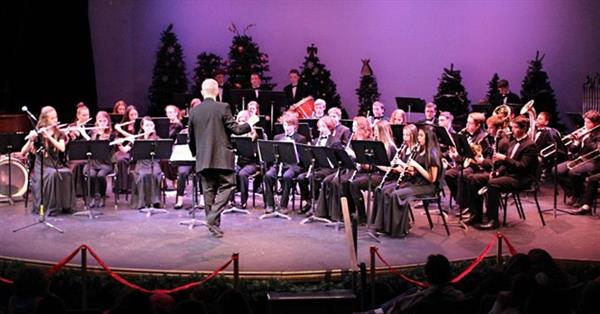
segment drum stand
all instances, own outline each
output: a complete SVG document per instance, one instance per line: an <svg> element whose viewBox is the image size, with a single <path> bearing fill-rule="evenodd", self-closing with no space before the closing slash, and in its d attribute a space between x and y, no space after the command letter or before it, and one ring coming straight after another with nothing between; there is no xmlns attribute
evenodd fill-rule
<svg viewBox="0 0 600 314"><path fill-rule="evenodd" d="M40 199L40 206L38 210L39 215L38 216L38 221L33 223L13 230L13 232L17 232L39 224L41 224L60 233L64 233L65 232L61 229L46 221L46 215L44 203L43 183L44 181L43 177L44 159L43 161L45 150L42 143L41 135L38 135L38 139L40 146L37 151L38 156L41 160L40 165L40 192L41 190Z"/></svg>
<svg viewBox="0 0 600 314"><path fill-rule="evenodd" d="M7 156L8 163L7 167L8 173L8 178L7 187L8 189L6 198L0 201L7 201L9 205L14 205L12 186L12 153L15 148L23 146L23 141L24 137L22 133L9 133L7 134L0 134L0 153L8 155Z"/></svg>
<svg viewBox="0 0 600 314"><path fill-rule="evenodd" d="M8 201L9 205L14 205L14 202L12 198L12 156L11 158L12 145L8 145L7 147L8 163L8 185L7 183L8 189L7 198L6 200Z"/></svg>

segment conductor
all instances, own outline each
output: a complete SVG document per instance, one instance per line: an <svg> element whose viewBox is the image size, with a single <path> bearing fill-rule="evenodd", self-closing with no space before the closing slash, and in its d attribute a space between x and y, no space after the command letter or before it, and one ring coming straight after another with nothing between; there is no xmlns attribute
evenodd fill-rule
<svg viewBox="0 0 600 314"><path fill-rule="evenodd" d="M218 83L213 79L206 79L202 84L201 94L205 97L201 105L193 108L189 115L189 144L192 155L196 157L196 170L200 175L205 204L206 223L211 236L218 238L223 237L223 232L220 228L220 217L235 188L234 162L233 146L230 141L230 134L244 134L250 132L257 120L250 120L245 124L238 124L232 115L229 104L215 101L219 91Z"/></svg>

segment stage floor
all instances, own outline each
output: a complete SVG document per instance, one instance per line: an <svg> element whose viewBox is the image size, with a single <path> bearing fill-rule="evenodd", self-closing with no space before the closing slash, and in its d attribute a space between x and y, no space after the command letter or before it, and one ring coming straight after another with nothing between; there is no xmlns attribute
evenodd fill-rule
<svg viewBox="0 0 600 314"><path fill-rule="evenodd" d="M129 208L122 199L119 209L115 210L111 198L99 219L90 220L86 217L61 216L48 218L49 222L65 230L62 234L40 224L16 233L12 230L37 220L20 200L13 205L0 204L0 256L56 263L82 243L90 245L110 267L164 271L211 271L226 262L233 252L240 252L240 271L244 274L284 275L296 272L320 273L350 268L349 255L344 231L326 227L322 223L300 224L303 215L292 216L292 220L274 219L259 220L262 210L262 200L257 195L257 207L251 215L229 214L223 216L221 225L226 235L220 239L211 238L206 229L200 226L192 230L178 223L190 218L186 210L173 211L174 195L171 191L167 198L168 214L160 214L150 217ZM527 221L519 220L514 204L509 207L508 220L510 226L497 229L508 237L518 251L523 252L536 247L544 248L557 258L600 261L600 248L595 240L600 238L600 219L596 216L574 216L561 213L555 218L550 211L544 214L547 224L543 228L533 202L533 197L523 198ZM430 230L421 208L415 208L416 224L405 239L394 239L382 236L380 245L367 237L359 236L359 262L369 263L369 246L377 245L383 257L394 265L422 264L429 254L444 254L453 261L477 257L494 235L496 231L482 231L472 228L465 232L454 225L450 227L451 236L446 235L439 216L434 216L434 229ZM541 208L551 208L553 192L550 186L545 186L541 196ZM186 198L186 205L190 206L191 200ZM562 195L558 203L562 206ZM84 206L78 201L80 210ZM205 216L201 212L197 218ZM453 223L457 218L451 217Z"/></svg>

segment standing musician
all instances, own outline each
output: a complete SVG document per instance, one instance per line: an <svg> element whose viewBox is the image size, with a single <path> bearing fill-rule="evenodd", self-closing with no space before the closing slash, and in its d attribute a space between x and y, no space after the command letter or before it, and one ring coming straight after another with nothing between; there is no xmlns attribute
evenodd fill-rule
<svg viewBox="0 0 600 314"><path fill-rule="evenodd" d="M383 174L388 169L377 165L375 169L370 169L370 165L361 165L362 171L354 179L350 184L350 193L359 215L359 220L365 222L367 217L367 213L365 207L365 203L362 190L367 190L369 186L369 172L371 172L371 187L374 188L380 184L383 178ZM389 122L380 119L374 126L374 140L382 142L384 144L389 160L393 159L397 152L397 149L394 142Z"/></svg>
<svg viewBox="0 0 600 314"><path fill-rule="evenodd" d="M578 166L572 169L567 168L569 161L562 162L557 167L557 179L567 196L571 196L566 205L577 207L582 206L583 186L585 178L589 175L600 171L600 160L594 160ZM597 149L600 144L600 128L597 126L600 125L600 113L594 110L590 110L583 115L584 121L584 127L574 132L569 136L572 141L571 145L567 147L569 151L576 156L583 156Z"/></svg>
<svg viewBox="0 0 600 314"><path fill-rule="evenodd" d="M71 214L75 206L75 194L72 173L64 164L64 154L66 146L67 136L60 132L58 128L58 119L56 110L50 106L45 106L41 110L38 122L36 126L38 132L32 130L26 138L27 141L21 150L21 154L31 153L35 154L35 159L32 177L30 182L33 193L33 206L32 210L35 214L40 208L43 193L44 207L50 217L60 213ZM43 147L43 174L41 172L42 158L36 151L39 147ZM43 188L39 185L43 175ZM41 143L38 142L41 136Z"/></svg>
<svg viewBox="0 0 600 314"><path fill-rule="evenodd" d="M520 100L518 96L510 90L509 83L506 79L502 79L498 81L498 90L502 98L502 104L510 104L508 103L519 104Z"/></svg>
<svg viewBox="0 0 600 314"><path fill-rule="evenodd" d="M300 72L296 69L291 69L289 72L289 76L290 84L284 87L284 92L286 99L286 103L289 105L294 104L300 101L309 95L306 85L302 84L300 81Z"/></svg>
<svg viewBox="0 0 600 314"><path fill-rule="evenodd" d="M127 107L127 106L126 102L122 100L119 100L114 104L112 112L114 114L124 115L126 111Z"/></svg>
<svg viewBox="0 0 600 314"><path fill-rule="evenodd" d="M173 140L175 144L177 136L183 128L183 124L181 122L179 118L180 114L180 110L177 106L173 105L167 105L165 108L165 112L166 116L169 120L169 131L168 138ZM160 166L162 171L167 179L172 181L173 184L176 188L177 172L177 167L173 165L172 166L168 160L160 160Z"/></svg>
<svg viewBox="0 0 600 314"><path fill-rule="evenodd" d="M424 114L425 114L425 118L416 122L418 123L433 124L437 124L437 116L436 118L437 112L437 106L434 102L430 102L425 105Z"/></svg>
<svg viewBox="0 0 600 314"><path fill-rule="evenodd" d="M335 138L335 142L341 142L341 144L345 146L349 143L351 135L351 130L340 122L342 116L342 112L338 107L333 107L328 110L328 116L334 120L335 125L335 129L333 132L333 137Z"/></svg>
<svg viewBox="0 0 600 314"><path fill-rule="evenodd" d="M247 202L249 194L249 178L257 173L260 169L258 157L255 156L251 158L243 156L239 156L237 159L237 164L235 165L235 169L237 180L237 188L240 193L240 209L247 209ZM248 110L243 110L238 113L236 122L240 125L246 124L252 114ZM259 139L259 135L254 128L251 132L235 137L250 137L254 143ZM255 180L254 187L258 187L259 182Z"/></svg>
<svg viewBox="0 0 600 314"><path fill-rule="evenodd" d="M529 186L536 178L536 174L538 166L538 150L535 144L528 134L528 130L530 126L529 120L526 116L520 115L513 119L510 123L514 139L510 143L506 154L497 152L493 155L492 162L497 163L495 173L492 173L492 177L488 182L487 186L486 215L489 222L476 225L479 229L495 229L499 227L498 216L498 209L500 205L501 197L502 192L523 188Z"/></svg>
<svg viewBox="0 0 600 314"><path fill-rule="evenodd" d="M504 118L498 115L492 115L487 120L488 142L492 148L492 155L486 156L476 157L475 161L479 166L479 171L475 171L471 173L467 173L464 177L464 182L466 190L466 194L469 195L468 202L468 206L470 214L464 221L467 224L472 225L481 224L483 221L483 195L479 193L482 188L486 186L490 178L490 173L495 172L492 159L493 153L498 152L506 155L508 150L510 140L510 136L504 127Z"/></svg>
<svg viewBox="0 0 600 314"><path fill-rule="evenodd" d="M314 110L310 118L313 119L319 119L325 116L326 104L325 100L321 99L317 99L314 103Z"/></svg>
<svg viewBox="0 0 600 314"><path fill-rule="evenodd" d="M389 217L394 217L396 212L392 210L392 202L391 197L393 192L398 186L398 181L400 173L404 176L408 166L406 163L411 155L416 154L418 150L418 131L417 126L413 124L408 124L403 129L403 142L394 160L391 162L392 166L388 171L390 180L385 185L381 184L375 191L374 197L375 201L373 208L373 212L370 218L369 225L374 231L378 231L390 234L398 234L392 230L394 224L389 224L396 219ZM384 225L384 221L388 223L387 225Z"/></svg>
<svg viewBox="0 0 600 314"><path fill-rule="evenodd" d="M113 187L114 192L118 193L123 192L127 192L130 188L129 175L131 142L126 141L118 144L113 158L116 165L117 175L115 187ZM137 133L135 122L138 117L138 112L135 106L131 105L126 108L121 124L115 124L115 129L117 132L117 138L125 138Z"/></svg>
<svg viewBox="0 0 600 314"><path fill-rule="evenodd" d="M289 196L293 183L293 179L299 175L303 170L299 165L281 164L281 171L278 169L278 165L274 165L269 169L265 175L264 182L266 188L264 192L266 201L266 207L265 212L268 214L274 212L274 189L280 171L281 173L283 181L283 190L280 205L282 214L288 213L287 206L288 206ZM284 133L276 135L275 134L274 141L287 141L304 144L308 141L304 136L300 135L297 131L299 124L298 118L296 114L288 111L282 116Z"/></svg>
<svg viewBox="0 0 600 314"><path fill-rule="evenodd" d="M392 112L392 113L389 120L390 124L395 125L406 125L407 123L406 118L406 114L404 110L400 109L397 109Z"/></svg>
<svg viewBox="0 0 600 314"><path fill-rule="evenodd" d="M324 178L321 187L314 215L319 217L328 218L335 221L340 221L342 218L341 202L340 200L342 196L347 196L350 203L352 200L350 197L349 187L350 183L356 175L357 170L345 170L338 173L331 174ZM372 140L373 136L373 130L367 118L362 116L356 116L353 121L353 131L349 142L345 145L345 150L352 159L355 159L355 155L350 145L351 140ZM307 215L313 215L310 211Z"/></svg>
<svg viewBox="0 0 600 314"><path fill-rule="evenodd" d="M312 175L314 182L314 186L316 190L313 195L309 195L309 188L310 184L307 172L304 172L299 175L297 180L300 188L301 198L306 202L299 213L307 213L311 208L310 198L314 196L316 201L318 198L320 189L315 187L327 176L333 173L335 170L331 168L316 168L312 170ZM317 127L319 131L319 137L313 140L311 144L314 146L335 147L343 148L343 146L340 138L334 135L336 128L335 120L329 116L324 116L317 121Z"/></svg>
<svg viewBox="0 0 600 314"><path fill-rule="evenodd" d="M461 211L468 207L468 196L464 187L464 181L459 181L462 172L462 177L463 179L474 171L473 167L470 165L475 163L468 162L468 164L465 168L465 159L459 155L455 148L449 148L449 156L453 159L456 166L445 171L445 180L452 195L455 199ZM483 130L483 125L485 122L485 117L483 113L473 112L468 115L466 126L460 133L466 136L471 148L477 148L481 150L484 146L489 148L489 145L482 144L488 134ZM480 154L490 154L490 152L480 152Z"/></svg>
<svg viewBox="0 0 600 314"><path fill-rule="evenodd" d="M107 184L106 176L113 170L113 164L109 161L92 160L84 166L84 173L87 174L90 180L91 189L90 193L94 198L88 203L90 208L97 207L103 208L105 204ZM109 114L105 111L100 111L96 114L95 125L97 128L92 131L91 140L114 140L115 136L112 130L112 124Z"/></svg>
<svg viewBox="0 0 600 314"><path fill-rule="evenodd" d="M224 102L229 103L230 99L230 93L231 87L229 83L227 82L226 77L226 72L223 70L218 70L215 75L215 79L217 82L219 87L219 92L216 99L219 102ZM235 109L232 106L231 111L232 109L232 114Z"/></svg>

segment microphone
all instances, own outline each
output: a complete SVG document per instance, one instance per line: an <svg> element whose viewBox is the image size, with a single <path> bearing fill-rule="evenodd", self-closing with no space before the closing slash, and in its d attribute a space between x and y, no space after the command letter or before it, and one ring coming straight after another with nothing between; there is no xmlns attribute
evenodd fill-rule
<svg viewBox="0 0 600 314"><path fill-rule="evenodd" d="M21 110L24 112L26 112L33 121L37 122L37 118L28 110L27 106L22 106Z"/></svg>

